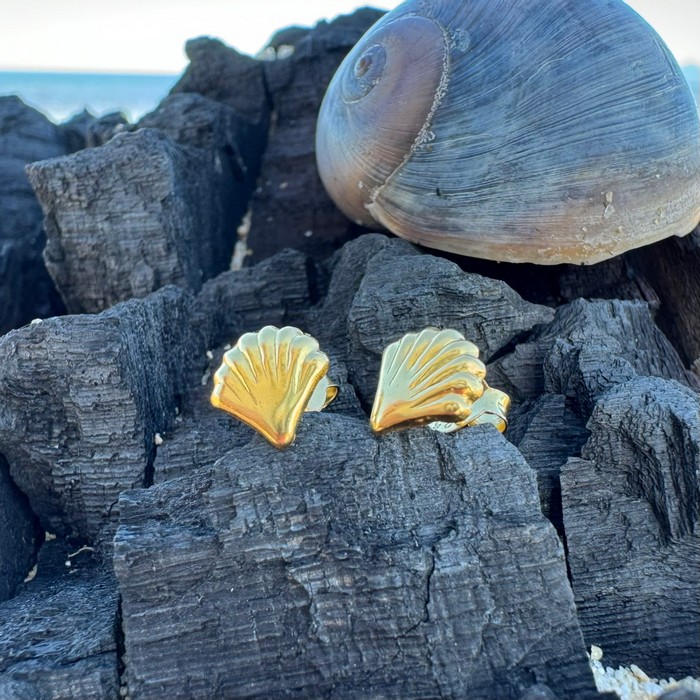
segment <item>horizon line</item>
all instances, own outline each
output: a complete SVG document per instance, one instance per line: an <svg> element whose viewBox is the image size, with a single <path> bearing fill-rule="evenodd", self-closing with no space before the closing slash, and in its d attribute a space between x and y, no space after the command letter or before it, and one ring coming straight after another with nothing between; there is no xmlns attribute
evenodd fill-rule
<svg viewBox="0 0 700 700"><path fill-rule="evenodd" d="M10 66L0 65L0 73L14 73L59 74L96 75L142 76L175 77L180 76L186 70L187 65L178 71L152 70L143 70L108 68L99 68L49 67L51 68L36 67Z"/></svg>

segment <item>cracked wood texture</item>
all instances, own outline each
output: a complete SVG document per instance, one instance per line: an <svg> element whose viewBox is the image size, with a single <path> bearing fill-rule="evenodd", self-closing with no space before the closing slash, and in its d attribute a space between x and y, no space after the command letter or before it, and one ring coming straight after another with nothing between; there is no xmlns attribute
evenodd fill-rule
<svg viewBox="0 0 700 700"><path fill-rule="evenodd" d="M97 313L120 301L144 296L170 283L198 290L205 280L228 268L235 239L235 229L245 209L245 202L235 205L236 183L229 163L208 149L178 144L159 129L142 129L134 133L120 133L104 146L85 150L69 156L34 163L28 167L29 177L44 211L48 241L43 257L70 313Z"/></svg>
<svg viewBox="0 0 700 700"><path fill-rule="evenodd" d="M0 698L11 700L116 700L119 692L117 629L118 595L114 576L104 562L93 561L90 552L76 554L65 544L55 541L44 545L39 556L36 576L12 599L0 604Z"/></svg>
<svg viewBox="0 0 700 700"><path fill-rule="evenodd" d="M63 133L42 114L26 105L17 96L0 96L0 334L29 322L34 318L51 316L64 312L63 305L44 264L42 256L46 238L42 223L42 213L25 172L25 165L32 161L66 154L66 141Z"/></svg>
<svg viewBox="0 0 700 700"><path fill-rule="evenodd" d="M272 113L272 122L268 143L263 159L259 186L251 201L251 224L248 240L252 261L257 262L290 245L320 261L363 230L345 217L335 206L323 187L317 171L315 153L315 134L317 115L328 84L344 57L365 32L384 13L371 8L362 8L351 15L341 16L329 23L321 22L312 29L301 30L294 37L289 31L285 37L273 37L271 44L281 41L291 55L277 53L275 60L262 62Z"/></svg>
<svg viewBox="0 0 700 700"><path fill-rule="evenodd" d="M541 515L533 474L515 448L489 426L445 437L425 429L375 439L365 421L333 414L307 414L295 446L279 453L257 436L248 445L224 454L214 466L140 492L125 492L120 501L121 523L116 535L114 564L121 592L129 696L134 700L153 698L418 698L447 697L516 699L534 683L545 683L560 697L583 698L595 694L567 578L562 548L552 526Z"/></svg>
<svg viewBox="0 0 700 700"><path fill-rule="evenodd" d="M578 611L587 644L597 644L605 650L606 659L617 664L637 664L653 677L700 675L700 602L698 598L698 572L700 568L700 532L698 522L700 502L700 396L675 381L651 377L638 377L610 389L597 402L587 426L591 434L579 458L570 459L561 472L562 501L570 567Z"/></svg>
<svg viewBox="0 0 700 700"><path fill-rule="evenodd" d="M24 494L19 490L10 477L8 465L4 457L0 454L0 602L11 597L34 565L35 552L39 545L35 517Z"/></svg>
<svg viewBox="0 0 700 700"><path fill-rule="evenodd" d="M47 320L9 333L0 340L0 451L7 459L13 479L28 498L43 527L53 533L92 540L107 521L116 517L112 510L122 490L146 485L154 452L154 435L172 424L180 398L192 380L189 370L205 353L198 334L189 328L190 294L170 286L143 300L128 301L98 315L77 315Z"/></svg>
<svg viewBox="0 0 700 700"><path fill-rule="evenodd" d="M648 375L674 379L697 389L700 385L697 376L687 370L674 347L656 325L648 304L639 301L621 300L594 300L579 299L557 308L552 322L538 328L508 353L500 357L489 366L489 376L510 394L515 404L539 397L543 392L566 394L571 407L585 420L590 415L596 396L609 387L638 375Z"/></svg>
<svg viewBox="0 0 700 700"><path fill-rule="evenodd" d="M529 341L520 345L489 367L491 381L510 392L517 406L510 414L508 439L518 446L530 465L537 471L543 510L564 537L559 480L560 469L569 457L578 457L588 436L586 425L597 399L610 389L637 376L658 376L679 381L693 387L697 386L696 376L687 371L674 348L655 324L647 304L639 301L607 300L589 301L579 299L557 309L554 321L533 333Z"/></svg>
<svg viewBox="0 0 700 700"><path fill-rule="evenodd" d="M487 363L523 335L529 333L535 326L552 320L555 311L547 307L527 302L503 282L464 272L456 264L431 255L415 255L415 249L405 245L389 245L368 260L365 273L348 314L348 338L349 376L363 402L370 407L374 395L382 353L385 347L409 332L415 332L427 327L454 328L479 347L481 360Z"/></svg>
<svg viewBox="0 0 700 700"><path fill-rule="evenodd" d="M660 242L657 246L644 248L634 251L633 261L653 283L660 299L659 325L675 343L698 376L700 376L700 316L697 311L700 306L700 277L697 272L700 267L700 226L689 235L681 238L673 237Z"/></svg>
<svg viewBox="0 0 700 700"><path fill-rule="evenodd" d="M237 113L254 124L266 129L269 116L269 108L262 62L240 53L217 39L211 37L203 36L188 40L185 45L185 52L190 62L180 79L171 91L171 95L195 93L234 109Z"/></svg>

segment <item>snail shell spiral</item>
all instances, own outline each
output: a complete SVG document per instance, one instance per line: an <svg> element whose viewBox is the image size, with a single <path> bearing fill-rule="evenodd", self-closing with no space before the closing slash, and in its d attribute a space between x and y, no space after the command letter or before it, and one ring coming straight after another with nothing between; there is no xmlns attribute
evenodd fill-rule
<svg viewBox="0 0 700 700"><path fill-rule="evenodd" d="M324 185L340 209L352 220L372 228L379 224L403 238L434 248L476 257L515 262L590 264L672 235L685 235L700 221L700 128L697 109L680 68L655 32L621 0L408 0L374 25L346 57L330 84L319 113L316 141L318 167Z"/></svg>

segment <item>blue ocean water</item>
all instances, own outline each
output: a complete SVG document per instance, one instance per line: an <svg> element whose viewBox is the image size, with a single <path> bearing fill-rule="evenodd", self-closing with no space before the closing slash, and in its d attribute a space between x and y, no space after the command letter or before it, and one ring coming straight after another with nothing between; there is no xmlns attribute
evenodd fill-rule
<svg viewBox="0 0 700 700"><path fill-rule="evenodd" d="M17 94L28 104L41 111L57 124L86 109L98 117L117 110L123 112L132 123L157 106L179 79L177 75L70 73L14 72L0 71L0 95ZM700 103L700 67L687 65L683 70L696 100Z"/></svg>
<svg viewBox="0 0 700 700"><path fill-rule="evenodd" d="M0 71L0 95L18 94L24 102L41 111L57 124L86 109L97 116L120 110L132 122L153 109L168 93L180 76L172 75L64 73L16 72Z"/></svg>

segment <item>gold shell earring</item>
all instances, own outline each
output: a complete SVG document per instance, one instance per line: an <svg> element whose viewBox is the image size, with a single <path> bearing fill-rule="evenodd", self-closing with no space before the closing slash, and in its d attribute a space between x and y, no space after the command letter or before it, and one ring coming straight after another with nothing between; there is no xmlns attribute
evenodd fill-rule
<svg viewBox="0 0 700 700"><path fill-rule="evenodd" d="M506 430L510 399L507 394L491 387L485 382L486 366L478 359L479 351L475 344L467 340L456 330L427 328L419 333L410 333L386 347L383 353L378 385L370 420L372 431L377 434L387 431L419 426L425 426L441 432L453 432L464 427L487 423L493 424L501 433Z"/></svg>
<svg viewBox="0 0 700 700"><path fill-rule="evenodd" d="M257 332L243 334L233 348L224 354L222 364L214 375L214 389L211 396L212 405L227 412L253 428L277 448L287 447L295 440L297 427L304 411L321 411L337 396L338 387L330 384L326 375L330 365L329 358L319 348L318 341L297 328L289 326L279 329L273 326L266 326Z"/></svg>

